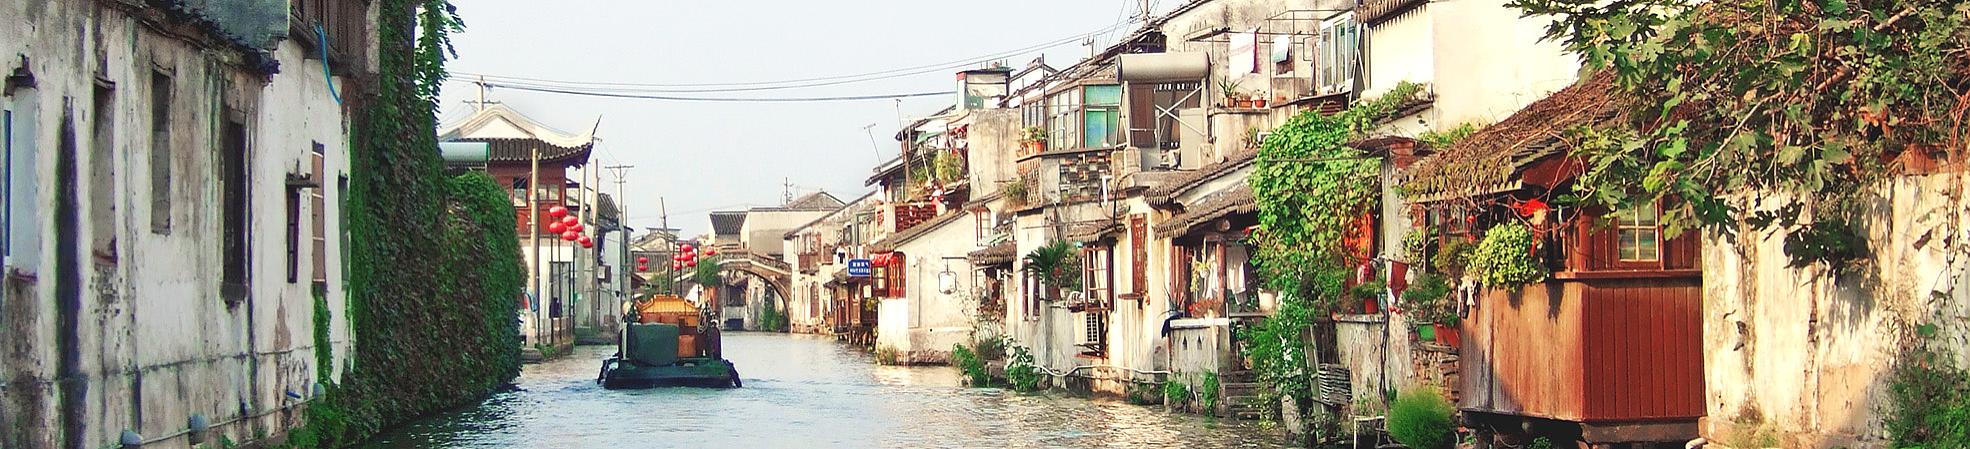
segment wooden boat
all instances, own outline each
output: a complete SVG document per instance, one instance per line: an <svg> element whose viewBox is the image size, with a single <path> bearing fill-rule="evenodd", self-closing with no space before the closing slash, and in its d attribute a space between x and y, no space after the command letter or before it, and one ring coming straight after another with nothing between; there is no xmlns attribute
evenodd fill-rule
<svg viewBox="0 0 1970 449"><path fill-rule="evenodd" d="M606 389L623 389L685 386L690 387L725 388L740 387L742 383L733 364L721 357L720 335L715 326L703 326L704 314L699 308L676 296L658 295L637 302L625 316L626 325L621 334L618 354L604 361L597 381Z"/></svg>

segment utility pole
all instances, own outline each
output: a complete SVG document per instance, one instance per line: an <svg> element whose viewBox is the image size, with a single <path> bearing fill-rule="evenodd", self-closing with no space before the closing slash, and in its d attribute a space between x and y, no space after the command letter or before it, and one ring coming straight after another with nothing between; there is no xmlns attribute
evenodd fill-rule
<svg viewBox="0 0 1970 449"><path fill-rule="evenodd" d="M630 272L628 245L630 241L632 227L627 225L628 217L627 206L628 202L624 194L623 185L626 180L625 171L634 165L615 165L602 167L613 172L618 193L615 199L618 207L619 222L618 226L623 229L623 243L620 250L617 265L625 272ZM613 281L627 285L623 280L615 276L611 276ZM618 291L623 291L619 287Z"/></svg>
<svg viewBox="0 0 1970 449"><path fill-rule="evenodd" d="M793 186L790 182L790 178L783 178L783 205L790 204L793 200Z"/></svg>
<svg viewBox="0 0 1970 449"><path fill-rule="evenodd" d="M1139 0L1140 17L1139 20L1143 23L1147 24L1153 14L1150 10L1150 0Z"/></svg>
<svg viewBox="0 0 1970 449"><path fill-rule="evenodd" d="M527 186L528 230L532 248L529 277L533 296L530 307L533 318L534 343L540 343L540 314L541 304L545 299L542 294L540 266L541 258L539 234L540 221L538 217L540 211L538 195L540 191L539 186L539 163L540 151L537 147L532 149L530 160L530 178Z"/></svg>

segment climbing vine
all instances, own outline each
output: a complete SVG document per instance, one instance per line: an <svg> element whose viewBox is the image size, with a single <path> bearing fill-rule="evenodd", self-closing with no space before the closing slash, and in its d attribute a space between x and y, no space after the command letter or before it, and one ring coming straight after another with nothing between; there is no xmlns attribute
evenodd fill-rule
<svg viewBox="0 0 1970 449"><path fill-rule="evenodd" d="M381 0L377 25L377 70L372 91L352 95L354 110L361 111L352 131L350 191L343 209L347 243L348 317L354 347L348 369L307 409L305 426L290 433L289 447L339 447L353 444L385 428L483 397L509 383L518 373L517 308L524 282L512 207L503 188L483 173L447 179L434 149L438 87L445 78L444 61L452 54L448 36L463 28L455 9L445 0ZM318 359L324 379L333 379L326 330L332 314L325 299L316 300Z"/></svg>
<svg viewBox="0 0 1970 449"><path fill-rule="evenodd" d="M1954 0L1789 0L1698 2L1675 0L1513 0L1526 16L1554 17L1546 35L1579 55L1588 70L1607 72L1616 87L1612 99L1624 118L1600 127L1579 127L1568 133L1587 170L1580 178L1580 200L1608 208L1664 203L1664 223L1672 235L1701 225L1734 225L1740 218L1759 231L1777 225L1803 240L1824 238L1864 212L1862 194L1899 168L1919 168L1938 156L1961 162L1970 98L1970 5ZM1840 264L1842 252L1802 253L1787 251L1797 262ZM1747 190L1777 193L1747 198Z"/></svg>
<svg viewBox="0 0 1970 449"><path fill-rule="evenodd" d="M1257 199L1259 227L1250 239L1257 248L1252 258L1266 287L1279 293L1279 309L1266 320L1238 331L1259 380L1269 387L1260 393L1264 404L1278 404L1280 395L1290 396L1305 404L1311 392L1305 345L1306 334L1317 320L1329 314L1347 295L1345 282L1348 265L1362 255L1352 248L1369 238L1359 230L1364 218L1374 212L1381 189L1381 161L1348 145L1407 103L1425 95L1420 85L1403 82L1382 96L1365 99L1340 114L1324 115L1311 111L1299 114L1279 126L1261 144L1249 184Z"/></svg>
<svg viewBox="0 0 1970 449"><path fill-rule="evenodd" d="M1470 257L1470 267L1483 285L1511 289L1545 280L1547 276L1546 268L1534 257L1534 238L1531 232L1525 225L1515 222L1511 222L1491 227Z"/></svg>

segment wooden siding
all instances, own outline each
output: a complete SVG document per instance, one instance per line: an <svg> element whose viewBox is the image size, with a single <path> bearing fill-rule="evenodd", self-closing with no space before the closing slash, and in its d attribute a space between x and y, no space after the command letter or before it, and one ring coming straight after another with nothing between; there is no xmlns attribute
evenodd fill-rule
<svg viewBox="0 0 1970 449"><path fill-rule="evenodd" d="M1637 279L1555 280L1516 292L1492 291L1480 298L1476 309L1464 323L1461 409L1580 422L1679 420L1702 417L1701 294L1698 279L1685 277Z"/></svg>

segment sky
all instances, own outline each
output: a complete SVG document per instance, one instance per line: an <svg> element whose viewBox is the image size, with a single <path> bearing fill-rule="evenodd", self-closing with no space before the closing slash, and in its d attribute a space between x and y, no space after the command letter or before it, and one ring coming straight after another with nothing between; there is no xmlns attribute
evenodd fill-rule
<svg viewBox="0 0 1970 449"><path fill-rule="evenodd" d="M745 83L850 75L971 60L1115 27L1095 40L1097 48L1110 44L1138 25L1115 26L1139 10L1139 0L799 0L703 1L593 0L454 0L467 28L452 39L459 55L446 66L455 78L444 86L440 119L447 124L471 114L479 91L468 73L562 81L655 84ZM630 166L622 186L628 224L639 229L659 226L661 197L671 226L692 237L708 230L707 212L780 204L788 182L796 196L822 189L847 202L872 190L863 184L876 164L898 154L894 135L902 122L935 113L952 102L952 96L834 102L782 103L712 103L590 97L494 88L486 96L551 127L579 133L599 124L593 163ZM722 93L680 93L660 95L775 98L879 95L953 90L957 68L873 81L794 89ZM1050 65L1063 68L1090 53L1078 40L1044 50ZM1023 67L1041 52L1029 52L1003 58L1011 67ZM1151 0L1151 11L1171 10L1179 0ZM605 173L601 187L613 196L616 180Z"/></svg>

